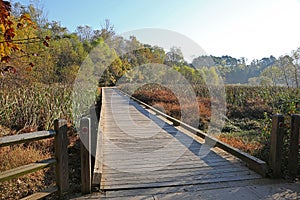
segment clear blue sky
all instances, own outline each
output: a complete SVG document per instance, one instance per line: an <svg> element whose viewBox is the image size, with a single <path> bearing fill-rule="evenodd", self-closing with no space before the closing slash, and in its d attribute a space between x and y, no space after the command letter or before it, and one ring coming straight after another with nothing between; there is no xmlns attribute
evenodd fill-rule
<svg viewBox="0 0 300 200"><path fill-rule="evenodd" d="M272 55L277 56L288 54L300 46L300 0L87 0L83 1L79 0L40 0L48 17L49 21L55 20L61 22L61 25L67 27L72 33L78 25L88 25L96 29L100 28L106 18L109 19L114 26L117 33L121 33L135 29L148 28L160 28L172 30L182 34L190 38L196 42L209 54L218 56L225 55L230 55L238 58L245 57L250 60L254 58L258 59ZM36 1L28 0L13 0L24 4L28 4Z"/></svg>

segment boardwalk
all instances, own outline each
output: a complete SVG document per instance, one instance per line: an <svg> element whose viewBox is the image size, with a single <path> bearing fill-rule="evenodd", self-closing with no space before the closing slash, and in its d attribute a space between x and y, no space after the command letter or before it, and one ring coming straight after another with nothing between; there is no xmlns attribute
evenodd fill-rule
<svg viewBox="0 0 300 200"><path fill-rule="evenodd" d="M111 88L105 88L103 94L101 128L103 137L102 144L103 159L102 174L100 188L105 191L112 190L137 189L153 188L216 183L260 179L261 176L250 170L238 159L231 155L217 148L211 148L201 143L200 139L195 140L187 131L179 127L177 128L149 112L138 104Z"/></svg>
<svg viewBox="0 0 300 200"><path fill-rule="evenodd" d="M242 161L228 153L216 147L212 148L204 144L203 140L180 126L174 127L172 123L148 110L113 88L104 88L103 93L100 127L98 138L98 145L93 182L99 185L101 192L85 196L77 199L149 199L153 200L160 199L272 199L298 199L300 190L299 183L293 184L288 184L277 181L265 179L258 174L248 169ZM98 174L102 173L101 182Z"/></svg>

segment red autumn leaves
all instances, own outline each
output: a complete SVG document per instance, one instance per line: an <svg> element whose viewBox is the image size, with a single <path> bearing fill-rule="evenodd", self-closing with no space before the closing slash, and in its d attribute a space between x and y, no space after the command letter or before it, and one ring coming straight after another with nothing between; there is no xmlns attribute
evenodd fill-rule
<svg viewBox="0 0 300 200"><path fill-rule="evenodd" d="M11 53L18 51L26 55L28 54L22 49L21 45L27 43L32 43L41 42L44 46L49 47L49 42L50 38L48 35L44 38L40 38L36 37L32 38L16 38L17 33L15 32L18 30L24 30L30 28L37 30L36 24L32 20L29 14L25 13L18 18L17 19L11 16L11 6L10 2L6 1L0 0L0 57L1 55L0 63L6 63L10 62L11 58ZM1 71L11 72L15 72L15 70L10 70L14 67L9 66L10 71L6 66ZM28 66L33 67L34 65L31 61Z"/></svg>

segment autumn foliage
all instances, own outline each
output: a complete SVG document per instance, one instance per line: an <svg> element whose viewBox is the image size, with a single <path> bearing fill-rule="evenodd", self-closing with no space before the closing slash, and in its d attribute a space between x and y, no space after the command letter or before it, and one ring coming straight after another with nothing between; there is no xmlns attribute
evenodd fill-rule
<svg viewBox="0 0 300 200"><path fill-rule="evenodd" d="M30 15L27 13L23 13L18 17L16 17L11 14L12 10L11 4L10 2L1 0L0 3L0 49L1 63L9 63L13 57L11 56L14 52L18 52L25 56L29 56L30 54L23 45L31 43L37 43L37 42L41 43L45 46L49 47L49 42L50 38L51 37L47 36L43 38L33 35L28 35L26 36L19 33L24 32L28 32L28 29L37 30L36 23L32 20ZM9 72L16 73L16 68L12 66L6 67L0 69L2 76L4 72ZM33 67L35 65L30 61L29 66Z"/></svg>

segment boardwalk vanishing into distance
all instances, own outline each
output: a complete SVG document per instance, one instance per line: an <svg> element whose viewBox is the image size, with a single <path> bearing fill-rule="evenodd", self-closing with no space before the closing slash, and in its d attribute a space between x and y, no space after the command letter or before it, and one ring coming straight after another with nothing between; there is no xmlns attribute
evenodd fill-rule
<svg viewBox="0 0 300 200"><path fill-rule="evenodd" d="M274 186L275 182L264 178L259 174L248 168L245 162L217 147L211 147L205 144L204 140L181 126L175 126L169 121L134 101L115 88L102 88L102 106L100 122L93 184L99 186L101 192L92 194L81 199L193 199L260 199L269 195L277 194L280 185ZM298 185L282 185L280 193L297 190ZM298 198L298 192L290 194L283 194Z"/></svg>

